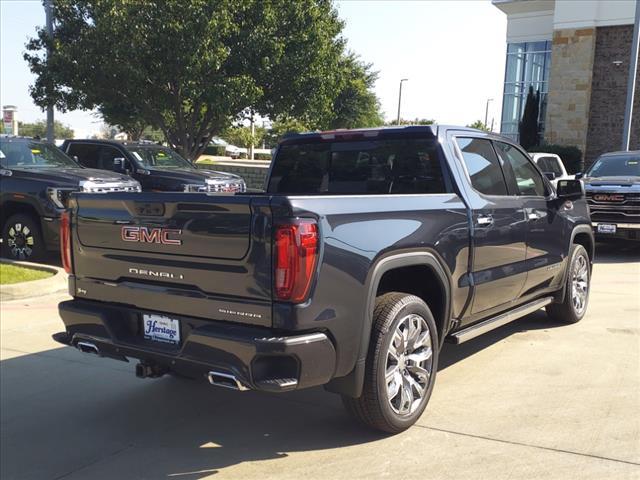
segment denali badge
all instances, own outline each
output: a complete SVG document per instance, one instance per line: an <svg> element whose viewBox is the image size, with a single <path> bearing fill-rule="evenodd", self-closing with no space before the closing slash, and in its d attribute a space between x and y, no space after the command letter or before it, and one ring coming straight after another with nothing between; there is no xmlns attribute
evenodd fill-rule
<svg viewBox="0 0 640 480"><path fill-rule="evenodd" d="M148 270L149 269L133 268L129 268L129 273L133 274L153 277L173 279L177 279L181 280L185 277L181 274L175 274L168 272Z"/></svg>
<svg viewBox="0 0 640 480"><path fill-rule="evenodd" d="M182 240L168 237L171 235L181 235L182 231L178 229L154 228L131 226L123 226L121 229L121 237L123 241L131 242L152 243L156 243L168 245L182 245Z"/></svg>
<svg viewBox="0 0 640 480"><path fill-rule="evenodd" d="M622 194L597 194L592 197L596 201L617 202L621 202L624 201L624 195Z"/></svg>

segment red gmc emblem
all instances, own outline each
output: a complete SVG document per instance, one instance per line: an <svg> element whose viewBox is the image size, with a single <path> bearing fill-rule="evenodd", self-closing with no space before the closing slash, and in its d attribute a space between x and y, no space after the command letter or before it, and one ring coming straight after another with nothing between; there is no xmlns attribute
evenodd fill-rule
<svg viewBox="0 0 640 480"><path fill-rule="evenodd" d="M620 202L624 201L624 195L622 194L597 194L593 196L594 201L616 202Z"/></svg>
<svg viewBox="0 0 640 480"><path fill-rule="evenodd" d="M152 228L133 226L123 226L121 230L121 237L123 241L132 242L149 243L153 243L169 245L182 245L182 240L169 237L174 236L181 235L182 231L178 229Z"/></svg>

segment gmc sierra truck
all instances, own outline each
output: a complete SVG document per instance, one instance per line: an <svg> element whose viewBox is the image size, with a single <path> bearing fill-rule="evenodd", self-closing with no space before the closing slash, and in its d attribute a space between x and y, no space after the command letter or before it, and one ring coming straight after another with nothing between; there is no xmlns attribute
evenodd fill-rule
<svg viewBox="0 0 640 480"><path fill-rule="evenodd" d="M15 260L41 261L48 252L59 252L59 223L62 212L66 209L69 195L74 191L100 192L115 191L126 191L133 192L141 190L140 184L127 176L83 167L67 156L53 144L27 137L0 135L0 226L2 234L2 255Z"/></svg>
<svg viewBox="0 0 640 480"><path fill-rule="evenodd" d="M136 375L155 378L166 373L204 379L215 385L234 389L282 392L320 385L343 396L345 406L362 423L387 432L399 432L413 424L426 407L436 377L438 355L444 341L460 343L546 306L550 318L570 324L584 317L588 301L594 239L582 183L578 180L561 180L556 191L521 147L500 136L465 128L440 126L405 127L301 134L284 139L279 145L263 192L255 194L114 193L105 195L75 194L61 227L63 264L69 273L71 299L58 306L66 331L54 335L55 340L88 353L119 360L138 359Z"/></svg>
<svg viewBox="0 0 640 480"><path fill-rule="evenodd" d="M597 240L619 239L630 240L640 240L640 151L622 151L603 154L598 158L584 176L585 189L592 218L592 223Z"/></svg>

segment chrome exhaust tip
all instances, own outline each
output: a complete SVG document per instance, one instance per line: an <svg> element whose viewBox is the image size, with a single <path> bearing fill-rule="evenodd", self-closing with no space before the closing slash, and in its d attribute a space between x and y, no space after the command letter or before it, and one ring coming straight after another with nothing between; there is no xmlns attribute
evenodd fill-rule
<svg viewBox="0 0 640 480"><path fill-rule="evenodd" d="M210 371L207 375L208 380L211 385L217 386L234 390L241 391L246 391L250 389L246 386L232 374L214 371Z"/></svg>
<svg viewBox="0 0 640 480"><path fill-rule="evenodd" d="M82 341L78 341L76 345L76 348L80 350L81 352L99 355L99 351L98 347L94 344L89 342Z"/></svg>

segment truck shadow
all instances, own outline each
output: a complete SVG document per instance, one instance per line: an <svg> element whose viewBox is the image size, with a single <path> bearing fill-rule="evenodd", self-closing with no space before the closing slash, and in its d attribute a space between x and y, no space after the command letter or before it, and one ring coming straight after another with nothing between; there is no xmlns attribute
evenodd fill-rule
<svg viewBox="0 0 640 480"><path fill-rule="evenodd" d="M600 242L596 244L595 259L595 263L607 264L618 263L623 263L640 262L640 242L622 241L610 241L608 242Z"/></svg>
<svg viewBox="0 0 640 480"><path fill-rule="evenodd" d="M1 478L56 478L74 472L69 478L156 478L169 476L178 478L201 479L224 469L244 464L242 469L255 468L255 476L262 476L264 467L271 475L277 475L277 463L264 463L254 467L251 462L278 459L301 452L332 449L374 442L384 442L388 436L359 427L344 412L339 397L319 388L279 395L254 392L239 393L212 387L207 384L165 376L156 380L139 380L134 377L133 364L118 363L85 355L67 347L14 357L0 362L1 434ZM503 339L522 331L554 327L541 311L459 346L446 345L441 354L440 371Z"/></svg>

